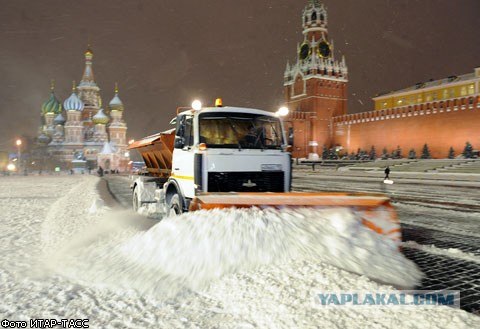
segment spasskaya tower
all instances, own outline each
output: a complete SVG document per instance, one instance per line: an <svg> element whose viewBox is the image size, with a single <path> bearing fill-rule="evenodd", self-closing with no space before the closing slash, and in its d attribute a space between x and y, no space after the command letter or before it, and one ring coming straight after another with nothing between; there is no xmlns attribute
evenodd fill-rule
<svg viewBox="0 0 480 329"><path fill-rule="evenodd" d="M284 92L286 103L290 111L285 121L288 135L293 146L293 157L298 158L308 157L312 159L318 158L318 147L333 147L333 126L332 117L346 115L348 71L344 56L339 61L334 58L334 44L328 34L328 16L325 6L317 0L310 0L305 8L302 15L303 35L303 41L297 45L297 57L294 64L287 63L284 75Z"/></svg>

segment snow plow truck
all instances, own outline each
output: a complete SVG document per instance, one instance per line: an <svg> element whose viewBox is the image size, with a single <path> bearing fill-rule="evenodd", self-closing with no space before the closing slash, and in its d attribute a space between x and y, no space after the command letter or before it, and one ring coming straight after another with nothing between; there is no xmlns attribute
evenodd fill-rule
<svg viewBox="0 0 480 329"><path fill-rule="evenodd" d="M170 122L175 128L146 137L129 145L129 150L139 151L146 165L146 171L135 179L131 185L133 209L160 218L164 216L178 215L188 211L207 210L217 208L282 207L349 208L363 224L377 233L389 238L398 246L401 241L401 233L395 210L390 203L389 198L381 194L343 193L322 192L318 193L291 192L292 174L292 159L285 137L283 123L280 117L274 113L256 109L222 106L218 99L214 107L202 107L199 101L194 102L191 107L177 108L177 115Z"/></svg>

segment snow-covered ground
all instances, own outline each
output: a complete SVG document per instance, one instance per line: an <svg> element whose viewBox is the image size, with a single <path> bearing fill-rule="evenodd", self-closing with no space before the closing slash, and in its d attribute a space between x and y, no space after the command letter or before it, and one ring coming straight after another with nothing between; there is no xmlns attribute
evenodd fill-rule
<svg viewBox="0 0 480 329"><path fill-rule="evenodd" d="M477 263L480 263L480 257L473 253L465 252L456 248L451 248L445 249L439 248L434 245L425 245L419 244L414 241L407 241L402 244L403 248L404 247L414 248L420 250L425 251L432 254L438 255L442 255L450 257L464 260Z"/></svg>
<svg viewBox="0 0 480 329"><path fill-rule="evenodd" d="M53 176L47 177L0 177L0 319L25 320L32 318L89 318L91 328L314 328L321 327L344 328L471 328L480 327L480 317L455 309L445 307L385 308L320 308L313 303L313 294L324 291L367 291L392 290L391 286L375 282L365 275L390 284L407 286L418 280L420 274L414 265L388 245L369 237L374 234L355 224L349 213L336 210L324 213L255 210L189 214L154 224L130 212L102 208L97 190L98 178L91 176ZM351 232L355 232L354 239L347 239Z"/></svg>
<svg viewBox="0 0 480 329"><path fill-rule="evenodd" d="M432 229L473 237L480 238L480 212L464 212L455 210L436 208L423 204L424 205L397 203L395 206L404 224L408 224L428 229Z"/></svg>
<svg viewBox="0 0 480 329"><path fill-rule="evenodd" d="M356 177L349 175L344 175L340 172L332 170L321 170L317 171L293 171L293 189L299 191L304 190L309 191L328 190L354 191L365 192L379 192L387 194L396 199L403 201L423 203L430 203L434 202L436 207L439 207L441 203L445 203L442 207L447 209L449 202L451 208L456 209L455 205L471 206L479 211L478 206L480 203L480 182L477 176L473 177L467 176L471 179L465 182L465 176L461 175L449 175L450 179L444 180L440 174L430 174L423 178L415 177L423 174L416 174L408 179L401 177L397 177L398 173L395 173L392 178L395 184L389 185L383 184L383 176L378 177L364 176L366 173L357 173ZM448 193L444 192L448 189Z"/></svg>

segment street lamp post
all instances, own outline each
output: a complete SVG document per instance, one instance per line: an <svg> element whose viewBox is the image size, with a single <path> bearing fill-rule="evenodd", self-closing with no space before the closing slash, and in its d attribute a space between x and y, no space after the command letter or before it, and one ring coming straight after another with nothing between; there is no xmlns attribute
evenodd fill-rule
<svg viewBox="0 0 480 329"><path fill-rule="evenodd" d="M17 153L18 155L18 171L20 174L22 166L21 159L21 150L22 140L17 138L16 143L18 151Z"/></svg>

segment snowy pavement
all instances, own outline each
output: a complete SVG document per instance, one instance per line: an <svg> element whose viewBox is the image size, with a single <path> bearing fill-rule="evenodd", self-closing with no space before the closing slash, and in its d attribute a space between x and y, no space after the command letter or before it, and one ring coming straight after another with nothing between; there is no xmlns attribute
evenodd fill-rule
<svg viewBox="0 0 480 329"><path fill-rule="evenodd" d="M345 268L352 262L345 263L346 253L330 259L318 254L323 244L312 244L313 236L290 247L274 237L282 233L286 239L314 231L326 237L334 226L324 225L293 225L289 218L298 214L281 213L277 214L253 213L246 217L261 216L250 222L250 234L242 237L227 222L238 225L241 214L232 212L224 220L224 232L228 233L218 241L203 239L205 227L213 234L223 226L209 226L209 215L166 220L154 225L129 211L119 211L102 207L97 190L98 178L91 176L52 176L48 177L0 177L0 248L3 256L0 260L0 319L27 320L31 318L88 318L91 328L314 328L321 327L344 328L474 328L480 326L480 318L461 310L444 307L386 308L320 308L313 303L313 294L324 291L392 290L391 286L377 283L363 275L348 272L330 264L337 262ZM387 269L367 274L390 280L389 270L396 270L400 279L408 278L410 272L415 277L415 271L404 258L391 254L391 259L380 258L373 262L405 265L406 269ZM353 246L368 253L368 248L358 239ZM246 242L262 235L255 248ZM200 244L189 243L184 237L194 237ZM285 219L291 226L284 227L276 217ZM239 259L237 249L250 251ZM360 264L356 271L369 271ZM354 227L361 235L370 234ZM327 219L338 214L323 214ZM347 243L333 236L338 243ZM309 213L299 220L308 219Z"/></svg>
<svg viewBox="0 0 480 329"><path fill-rule="evenodd" d="M330 170L321 172L294 171L293 180L293 187L295 190L316 191L346 191L379 192L387 194L395 201L411 204L419 204L423 206L429 205L438 208L468 211L480 212L480 182L478 178L464 181L464 176L459 176L459 180L455 180L452 174L449 180L438 179L438 174L429 174L430 179L404 179L396 177L393 173L391 177L395 183L392 185L383 184L383 176L379 177L363 177L363 173L359 173L357 177L346 176L340 172Z"/></svg>
<svg viewBox="0 0 480 329"><path fill-rule="evenodd" d="M391 175L394 179L396 181L403 183L413 183L420 182L435 185L473 186L480 186L480 174L476 173L455 173L433 172L419 172L397 171L392 166L391 171ZM303 175L314 175L318 177L327 175L331 179L333 175L336 179L340 179L352 181L373 181L384 178L384 167L380 170L352 170L347 167L333 168L335 167L317 167L314 171L311 166L299 165L294 165L294 172Z"/></svg>

